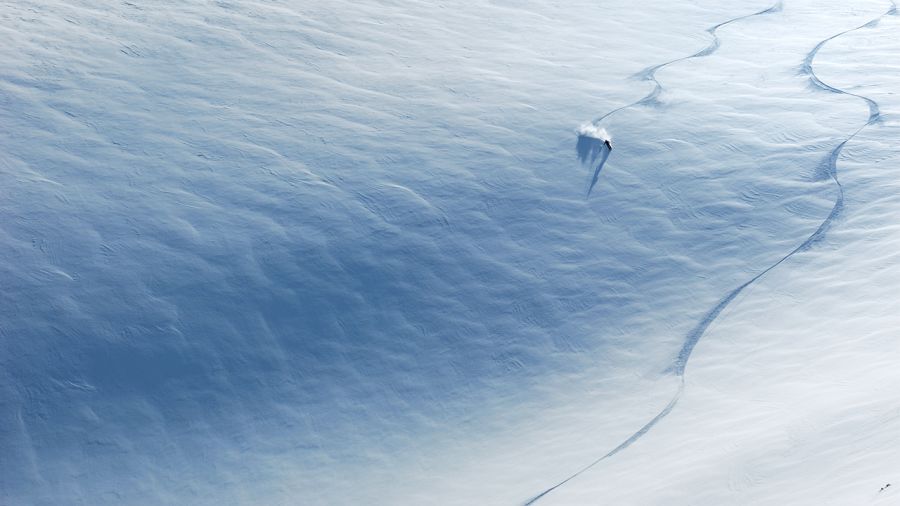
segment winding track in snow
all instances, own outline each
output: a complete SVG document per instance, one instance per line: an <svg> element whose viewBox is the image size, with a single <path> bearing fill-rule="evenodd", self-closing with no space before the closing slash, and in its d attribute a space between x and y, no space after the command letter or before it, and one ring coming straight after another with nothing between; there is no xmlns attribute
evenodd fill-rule
<svg viewBox="0 0 900 506"><path fill-rule="evenodd" d="M733 18L708 28L706 32L712 36L712 40L708 46L695 53L652 66L632 76L638 80L652 82L654 87L647 95L636 101L614 109L593 121L591 125L598 126L605 119L621 111L640 105L653 106L658 105L658 97L663 92L663 87L656 77L657 72L666 67L682 61L712 55L720 46L721 42L717 33L718 29L735 22L752 17L780 11L784 3L780 0L771 7L754 13ZM609 150L595 169L587 193L589 198L591 192L608 157ZM580 152L582 159L587 158L587 154ZM579 136L579 150L582 144L581 140L583 136ZM591 163L595 162L595 157L591 157Z"/></svg>
<svg viewBox="0 0 900 506"><path fill-rule="evenodd" d="M708 328L728 305L745 289L798 253L809 249L817 242L823 239L826 233L843 209L844 199L843 187L837 176L837 161L846 144L851 141L865 128L880 121L880 110L877 102L870 98L834 87L822 81L814 71L813 63L820 49L830 41L843 35L862 29L876 27L884 16L898 15L896 0L891 0L891 7L884 13L863 25L840 32L819 42L807 55L801 68L815 87L832 93L856 97L866 102L869 108L869 116L867 121L831 150L821 166L834 182L837 190L835 202L829 214L814 232L807 237L801 244L762 271L727 294L696 324L688 334L671 370L679 379L678 388L670 401L657 415L615 448L555 485L545 490L523 504L527 506L534 504L551 492L628 447L648 432L674 409L685 388L685 370L693 350ZM714 41L705 49L691 56L681 58L649 68L640 74L646 80L652 80L656 85L653 91L641 100L614 110L595 120L594 125L613 114L630 107L653 102L663 89L655 77L655 72L667 65L690 58L706 56L713 53L719 46L719 40L715 33L716 29L738 20L780 10L782 6L780 2L771 8L749 15L739 17L719 24L707 30L714 36Z"/></svg>
<svg viewBox="0 0 900 506"><path fill-rule="evenodd" d="M693 54L681 57L659 64L650 67L634 75L639 81L648 81L654 84L653 90L641 99L613 110L594 120L592 124L597 125L605 119L621 111L640 105L654 105L658 103L657 99L663 90L661 83L656 79L656 73L666 67L682 61L711 55L720 47L721 43L717 33L718 29L730 24L749 18L780 11L783 5L783 1L779 1L771 7L754 13L733 18L708 28L706 32L712 36L712 40L708 46Z"/></svg>

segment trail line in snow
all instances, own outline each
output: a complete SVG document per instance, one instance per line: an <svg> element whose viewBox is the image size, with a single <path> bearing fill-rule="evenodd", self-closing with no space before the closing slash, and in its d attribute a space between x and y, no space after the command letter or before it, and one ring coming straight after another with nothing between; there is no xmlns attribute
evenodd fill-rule
<svg viewBox="0 0 900 506"><path fill-rule="evenodd" d="M843 209L844 195L843 187L837 176L837 161L846 144L852 140L865 128L880 121L880 115L878 103L869 98L833 87L822 81L816 74L813 67L813 62L819 50L828 42L842 35L865 28L874 28L884 16L897 15L896 0L891 0L891 6L888 11L863 25L841 32L826 39L817 44L804 60L803 70L815 86L829 92L856 97L866 102L870 110L868 120L831 150L821 165L835 184L837 191L835 202L829 214L812 234L797 247L749 280L732 291L713 308L688 335L685 343L674 365L674 372L683 379L684 371L694 348L708 327L737 295L771 271L799 252L810 249L815 243L823 239L827 231Z"/></svg>
<svg viewBox="0 0 900 506"><path fill-rule="evenodd" d="M666 67L682 61L709 56L719 48L721 43L717 33L718 29L732 23L752 17L780 11L784 3L780 0L769 8L753 13L733 18L710 27L705 31L713 37L708 46L695 53L649 67L639 72L632 77L642 81L653 82L653 88L648 94L636 101L614 109L593 121L590 125L596 129L600 129L600 123L607 118L621 111L640 105L654 106L658 105L658 98L664 89L656 77L657 72ZM601 151L601 147L590 141L589 137L580 134L576 148L582 161L589 159L592 165L596 159L596 154ZM588 198L597 181L600 173L611 152L607 151L595 169L587 193Z"/></svg>
<svg viewBox="0 0 900 506"><path fill-rule="evenodd" d="M840 36L862 29L876 27L884 16L898 15L896 1L891 0L891 6L885 13L862 25L836 34L818 43L806 56L802 69L813 85L825 91L858 98L866 102L870 112L867 121L831 150L821 164L836 185L837 193L833 207L828 215L815 230L799 245L765 269L727 294L698 322L687 335L684 343L671 369L678 378L678 388L668 404L653 418L618 446L568 477L525 502L524 506L533 505L548 494L602 462L627 448L648 432L674 409L685 388L685 370L693 350L709 327L721 313L740 293L799 252L805 251L821 240L843 209L844 197L843 187L837 176L837 161L846 144L851 141L865 128L880 121L879 105L873 99L834 87L822 81L814 71L813 63L818 52L826 43ZM781 10L782 2L769 9L724 22L708 30L716 38L709 47L691 56L678 59L648 69L647 77L656 83L656 88L643 99L612 111L596 120L595 124L614 113L655 98L663 88L655 78L655 72L665 66L686 59L711 54L720 45L714 31L718 28L740 19Z"/></svg>
<svg viewBox="0 0 900 506"><path fill-rule="evenodd" d="M718 29L730 24L749 18L781 11L783 7L783 1L778 1L777 3L766 9L753 13L733 18L708 28L706 32L712 36L712 40L708 46L691 55L677 58L673 60L652 66L634 75L639 80L652 82L654 86L653 90L641 99L613 110L594 120L592 124L597 125L605 119L623 110L639 105L656 105L658 96L663 92L663 87L656 77L658 71L666 67L682 61L712 55L720 46L721 42L717 33Z"/></svg>

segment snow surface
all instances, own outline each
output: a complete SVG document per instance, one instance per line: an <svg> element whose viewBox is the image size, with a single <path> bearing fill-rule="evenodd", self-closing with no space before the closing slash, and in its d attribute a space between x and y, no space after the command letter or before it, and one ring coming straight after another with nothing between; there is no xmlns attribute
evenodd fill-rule
<svg viewBox="0 0 900 506"><path fill-rule="evenodd" d="M166 1L155 3L17 0L0 9L0 504L485 504L893 504L900 486L900 340L900 221L900 17L890 1L679 2L388 1ZM576 131L615 138L615 150L598 160L579 152Z"/></svg>

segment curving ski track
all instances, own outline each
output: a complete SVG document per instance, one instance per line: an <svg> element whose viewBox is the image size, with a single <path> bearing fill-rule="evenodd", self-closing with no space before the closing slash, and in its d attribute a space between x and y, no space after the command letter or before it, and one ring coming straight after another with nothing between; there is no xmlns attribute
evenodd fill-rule
<svg viewBox="0 0 900 506"><path fill-rule="evenodd" d="M652 82L654 87L647 95L636 101L613 110L594 120L592 124L596 126L605 119L621 111L640 105L654 106L658 104L657 99L664 89L656 77L656 73L666 67L685 60L704 57L713 54L720 46L721 42L717 33L718 29L735 22L752 17L780 11L784 3L780 0L776 4L764 10L730 19L713 26L706 30L712 37L710 44L696 53L665 62L648 68L632 76L638 80ZM595 161L596 155L588 156L589 145L602 141L595 139L590 139L580 135L578 140L577 149L580 157L583 161L587 158L591 158L591 164ZM601 159L595 170L587 194L588 198L597 181L600 173L608 158L608 154ZM601 146L591 146L595 148L594 154L599 152Z"/></svg>
<svg viewBox="0 0 900 506"><path fill-rule="evenodd" d="M703 49L691 55L682 57L647 68L633 76L639 80L652 82L654 86L653 90L641 99L613 110L594 120L595 125L607 118L623 110L639 105L657 105L657 99L663 90L661 83L656 79L656 74L659 70L676 63L690 59L708 56L714 53L720 46L721 42L717 33L718 29L741 20L757 16L780 11L784 3L780 1L771 7L754 13L733 18L713 26L706 30L713 38L709 45Z"/></svg>
<svg viewBox="0 0 900 506"><path fill-rule="evenodd" d="M532 505L551 492L628 447L648 432L674 409L684 390L684 378L686 366L695 347L706 331L728 305L744 290L799 252L807 250L824 237L827 231L843 209L844 197L843 187L837 176L837 161L846 144L851 141L865 128L880 121L880 111L878 103L872 99L831 86L820 79L816 74L813 67L814 59L823 46L833 39L861 29L876 27L884 16L898 15L896 0L891 0L891 6L885 13L862 25L836 34L818 43L807 55L801 69L809 78L812 85L822 90L837 94L851 96L864 100L870 109L867 121L831 150L821 165L836 185L837 193L834 204L829 214L814 232L807 237L802 243L768 267L730 292L713 307L688 334L671 370L679 379L678 388L669 402L656 416L616 447L560 482L525 502L524 506ZM713 42L705 49L695 54L652 67L639 74L644 80L652 80L655 84L654 90L641 100L614 110L595 120L594 125L615 113L633 106L653 102L663 89L655 77L655 72L668 65L690 58L706 56L713 53L719 46L719 40L715 33L717 29L730 23L753 16L778 11L783 6L780 2L771 8L724 22L709 29L714 38Z"/></svg>

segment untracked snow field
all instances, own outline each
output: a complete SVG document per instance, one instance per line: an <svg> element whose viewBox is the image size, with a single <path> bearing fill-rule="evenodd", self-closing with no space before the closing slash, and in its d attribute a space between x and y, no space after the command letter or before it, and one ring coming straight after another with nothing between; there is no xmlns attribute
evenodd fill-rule
<svg viewBox="0 0 900 506"><path fill-rule="evenodd" d="M184 0L172 1L14 0L0 4L0 505L675 505L900 505L900 14L891 0L660 1Z"/></svg>

